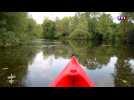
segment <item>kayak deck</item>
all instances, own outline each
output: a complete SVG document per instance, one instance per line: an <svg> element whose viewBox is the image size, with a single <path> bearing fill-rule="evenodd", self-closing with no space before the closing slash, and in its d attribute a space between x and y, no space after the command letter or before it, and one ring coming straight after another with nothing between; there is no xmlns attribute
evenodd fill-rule
<svg viewBox="0 0 134 100"><path fill-rule="evenodd" d="M86 73L82 68L80 64L78 62L75 56L73 56L70 61L64 69L57 77L50 85L50 86L55 87L94 87L95 85L96 84L92 82Z"/></svg>

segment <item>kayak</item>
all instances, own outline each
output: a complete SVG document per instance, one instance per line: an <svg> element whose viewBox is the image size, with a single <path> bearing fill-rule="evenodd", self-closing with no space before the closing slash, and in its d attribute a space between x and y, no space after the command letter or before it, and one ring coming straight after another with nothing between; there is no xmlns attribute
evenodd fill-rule
<svg viewBox="0 0 134 100"><path fill-rule="evenodd" d="M70 61L66 66L63 71L59 74L53 82L49 84L49 86L54 87L94 87L95 85L95 83L91 81L91 80L83 69L81 65L79 63L76 57L74 56L73 56Z"/></svg>

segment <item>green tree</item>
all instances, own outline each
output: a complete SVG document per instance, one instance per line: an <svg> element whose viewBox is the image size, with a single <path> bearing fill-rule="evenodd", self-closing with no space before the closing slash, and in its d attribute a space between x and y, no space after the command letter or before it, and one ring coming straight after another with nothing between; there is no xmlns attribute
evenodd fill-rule
<svg viewBox="0 0 134 100"><path fill-rule="evenodd" d="M111 25L112 27L113 22L112 18L110 14L102 14L99 18L99 20L97 24L97 32L98 32L103 36L103 40L106 40L104 41L109 40L110 37L113 32L112 29Z"/></svg>
<svg viewBox="0 0 134 100"><path fill-rule="evenodd" d="M0 15L0 33L1 31L0 38L0 43L1 41L0 45L2 46L6 46L4 47L8 46L20 44L20 40L22 39L22 33L23 35L26 28L27 22L26 23L27 13L23 12L1 12Z"/></svg>
<svg viewBox="0 0 134 100"><path fill-rule="evenodd" d="M88 31L88 24L87 20L86 20L84 15L83 14L79 14L78 18L79 20L77 23L77 24L72 32L70 33L69 38L76 39L89 39L90 37L90 35Z"/></svg>
<svg viewBox="0 0 134 100"><path fill-rule="evenodd" d="M56 30L57 34L56 32L58 38L59 37L64 37L62 36L67 37L68 36L71 30L70 29L70 20L71 22L70 17L65 17L61 20L57 19L55 23L56 23Z"/></svg>
<svg viewBox="0 0 134 100"><path fill-rule="evenodd" d="M34 19L30 18L28 18L27 21L27 28L26 32L29 36L30 34L31 39L38 38L42 37L42 29L41 25L37 24Z"/></svg>
<svg viewBox="0 0 134 100"><path fill-rule="evenodd" d="M134 43L134 38L133 40L134 32L134 13L132 12L122 12L121 15L123 16L127 16L127 20L125 21L121 21L120 24L120 31L122 34L122 40L129 43Z"/></svg>
<svg viewBox="0 0 134 100"><path fill-rule="evenodd" d="M55 38L56 30L55 22L51 20L50 20L47 18L46 18L43 23L42 25L43 29L43 34L45 38L47 38L51 39Z"/></svg>
<svg viewBox="0 0 134 100"><path fill-rule="evenodd" d="M31 18L29 18L28 14L25 12L0 12L0 34L1 32L0 37L0 46L4 46L5 47L10 46L14 46L27 43L31 41L33 39L39 35L39 33L38 33L41 28L39 29L35 21Z"/></svg>
<svg viewBox="0 0 134 100"><path fill-rule="evenodd" d="M76 28L79 23L79 17L76 13L75 16L74 16L71 18L69 19L71 20L70 23L70 32L73 32Z"/></svg>
<svg viewBox="0 0 134 100"><path fill-rule="evenodd" d="M96 30L97 30L97 24L98 16L101 14L97 12L87 12L85 13L84 13L86 21L87 19L88 25L88 32L90 33L91 37L90 39L95 40L100 40L101 36Z"/></svg>

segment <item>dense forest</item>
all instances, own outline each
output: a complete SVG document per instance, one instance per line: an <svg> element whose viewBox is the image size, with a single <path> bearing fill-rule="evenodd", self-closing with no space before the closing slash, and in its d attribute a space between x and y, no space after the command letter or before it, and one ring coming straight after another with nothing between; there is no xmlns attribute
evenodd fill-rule
<svg viewBox="0 0 134 100"><path fill-rule="evenodd" d="M5 47L10 46L14 46L28 43L29 42L33 39L39 37L42 32L41 31L41 25L36 24L36 22L31 18L30 18L26 12L0 12L0 46L4 46Z"/></svg>
<svg viewBox="0 0 134 100"><path fill-rule="evenodd" d="M55 22L47 18L44 20L43 27L43 34L44 38L50 38L50 39L54 38L58 38L77 39L86 39L94 41L102 41L115 43L120 42L126 42L133 43L134 41L133 36L134 38L134 22L133 24L134 18L134 13L130 12L122 12L120 16L127 16L128 19L124 21L124 20L117 24L118 23L114 23L111 15L99 12L87 12L83 13L78 12L72 17L65 17L62 19L56 18Z"/></svg>
<svg viewBox="0 0 134 100"><path fill-rule="evenodd" d="M45 18L45 19L42 25L36 23L34 19L31 18L33 17L28 16L28 13L24 12L0 12L0 46L5 46L3 47L20 45L28 43L32 40L38 38L57 39L61 39L82 40L100 41L116 43L122 42L125 43L134 43L134 17L134 13L132 12L121 12L121 16L127 16L128 19L124 21L120 21L120 23L117 23L113 22L112 16L110 14L106 14L101 12L76 12L75 16L71 17L64 17L63 19L59 19L58 16L55 21Z"/></svg>

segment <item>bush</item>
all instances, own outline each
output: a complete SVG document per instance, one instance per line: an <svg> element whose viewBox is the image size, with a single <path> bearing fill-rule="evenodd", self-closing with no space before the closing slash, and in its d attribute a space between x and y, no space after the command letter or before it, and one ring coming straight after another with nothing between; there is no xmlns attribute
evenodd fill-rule
<svg viewBox="0 0 134 100"><path fill-rule="evenodd" d="M90 37L89 31L88 33L87 31L80 29L75 29L69 36L70 39L89 39Z"/></svg>
<svg viewBox="0 0 134 100"><path fill-rule="evenodd" d="M0 36L0 46L5 46L3 47L11 46L13 44L18 44L19 42L19 41L14 32L10 31L6 31L8 32L2 32Z"/></svg>

